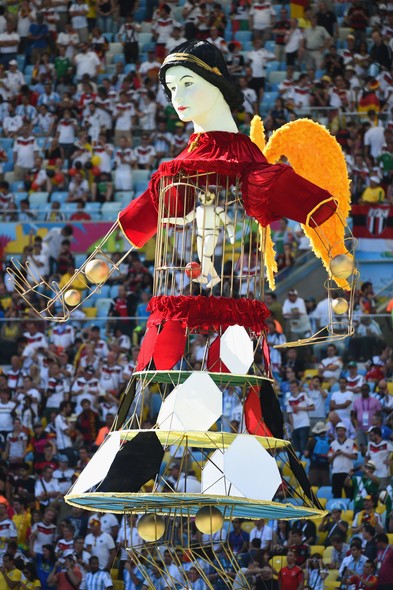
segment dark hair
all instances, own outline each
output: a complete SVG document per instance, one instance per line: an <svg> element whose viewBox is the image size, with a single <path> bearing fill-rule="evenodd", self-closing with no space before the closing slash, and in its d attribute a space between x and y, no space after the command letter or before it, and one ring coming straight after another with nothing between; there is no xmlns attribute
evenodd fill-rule
<svg viewBox="0 0 393 590"><path fill-rule="evenodd" d="M48 563L52 563L51 564L55 563L56 559L56 554L53 545L52 545L47 544L42 546L43 549L47 549L49 552L49 556Z"/></svg>
<svg viewBox="0 0 393 590"><path fill-rule="evenodd" d="M170 67L181 66L185 67L197 74L219 89L222 93L224 98L231 110L241 107L244 100L243 94L237 86L229 73L223 55L216 46L204 40L198 41L194 40L185 42L179 45L170 52L163 64L159 73L159 79L169 102L171 99L171 95L165 79L166 72ZM184 54L181 59L173 58L169 60L170 56L178 53L189 54L190 60ZM205 68L191 58L196 58L207 64L208 68Z"/></svg>
<svg viewBox="0 0 393 590"><path fill-rule="evenodd" d="M357 537L355 537L352 541L350 545L351 550L353 547L358 549L361 550L362 546L362 541Z"/></svg>
<svg viewBox="0 0 393 590"><path fill-rule="evenodd" d="M29 562L24 564L23 568L24 572L26 569L31 575L34 580L38 579L37 572L34 564Z"/></svg>
<svg viewBox="0 0 393 590"><path fill-rule="evenodd" d="M372 427L372 428L370 432L374 433L375 434L380 437L382 436L382 431L380 427L376 426Z"/></svg>
<svg viewBox="0 0 393 590"><path fill-rule="evenodd" d="M368 523L367 523L363 525L363 530L368 533L373 537L375 536L376 530L374 526Z"/></svg>
<svg viewBox="0 0 393 590"><path fill-rule="evenodd" d="M384 533L380 533L376 535L375 540L377 543L380 542L389 545L389 540L388 536Z"/></svg>

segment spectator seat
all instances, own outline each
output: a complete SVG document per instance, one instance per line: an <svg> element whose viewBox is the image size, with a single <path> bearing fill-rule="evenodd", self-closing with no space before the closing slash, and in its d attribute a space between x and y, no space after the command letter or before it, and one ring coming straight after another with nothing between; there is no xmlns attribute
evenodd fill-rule
<svg viewBox="0 0 393 590"><path fill-rule="evenodd" d="M109 297L101 297L96 301L97 317L107 317L110 307L113 302L113 300Z"/></svg>
<svg viewBox="0 0 393 590"><path fill-rule="evenodd" d="M132 63L130 64L126 64L124 68L124 73L126 74L130 74L128 73L132 72L136 71L136 65Z"/></svg>
<svg viewBox="0 0 393 590"><path fill-rule="evenodd" d="M67 217L68 218L74 213L77 211L77 203L64 203L61 208L61 209L65 214Z"/></svg>
<svg viewBox="0 0 393 590"><path fill-rule="evenodd" d="M21 200L28 198L28 192L19 192L15 194L15 202L17 207L18 207L19 209Z"/></svg>
<svg viewBox="0 0 393 590"><path fill-rule="evenodd" d="M323 486L321 487L320 487L317 493L317 498L321 499L322 498L326 498L326 500L332 499L333 498L333 494L332 489L330 486Z"/></svg>
<svg viewBox="0 0 393 590"><path fill-rule="evenodd" d="M286 566L286 556L282 555L274 555L269 561L270 564L275 571L278 572L284 567Z"/></svg>
<svg viewBox="0 0 393 590"><path fill-rule="evenodd" d="M51 202L56 201L57 201L61 204L64 204L66 201L68 197L68 192L66 191L54 191L51 196Z"/></svg>
<svg viewBox="0 0 393 590"><path fill-rule="evenodd" d="M139 182L147 182L150 180L151 172L150 170L133 170L132 175L134 186Z"/></svg>
<svg viewBox="0 0 393 590"><path fill-rule="evenodd" d="M36 208L45 207L45 206L48 202L48 192L34 192L29 195L29 201L30 205L32 208Z"/></svg>
<svg viewBox="0 0 393 590"><path fill-rule="evenodd" d="M276 45L276 43L274 40L270 40L265 42L265 46L264 46L267 51L274 53Z"/></svg>
<svg viewBox="0 0 393 590"><path fill-rule="evenodd" d="M113 62L114 64L121 63L125 64L125 58L124 54L115 54L113 58Z"/></svg>
<svg viewBox="0 0 393 590"><path fill-rule="evenodd" d="M1 137L0 142L1 147L6 151L10 150L12 149L14 140L11 138L5 137Z"/></svg>
<svg viewBox="0 0 393 590"><path fill-rule="evenodd" d="M99 290L99 297L106 298L111 298L111 287L112 286L105 284L101 286Z"/></svg>
<svg viewBox="0 0 393 590"><path fill-rule="evenodd" d="M270 72L276 71L280 71L280 62L276 60L266 63L265 68L267 76Z"/></svg>
<svg viewBox="0 0 393 590"><path fill-rule="evenodd" d="M328 500L326 505L326 509L330 511L331 509L335 507L339 507L343 510L345 510L348 508L350 500L349 498L332 498Z"/></svg>
<svg viewBox="0 0 393 590"><path fill-rule="evenodd" d="M141 33L150 33L151 35L152 27L152 22L147 22L145 21L141 23Z"/></svg>
<svg viewBox="0 0 393 590"><path fill-rule="evenodd" d="M139 35L138 42L139 40L139 47L141 47L141 48L146 44L151 42L152 40L152 36L151 32L140 32Z"/></svg>
<svg viewBox="0 0 393 590"><path fill-rule="evenodd" d="M110 288L110 297L114 299L118 296L119 286L120 285L112 285Z"/></svg>
<svg viewBox="0 0 393 590"><path fill-rule="evenodd" d="M339 30L339 39L344 41L347 39L348 35L352 33L352 29L348 27L340 27Z"/></svg>
<svg viewBox="0 0 393 590"><path fill-rule="evenodd" d="M310 554L318 553L322 555L325 549L325 546L323 545L311 545L310 548Z"/></svg>
<svg viewBox="0 0 393 590"><path fill-rule="evenodd" d="M113 42L109 44L109 49L108 54L109 52L112 54L122 54L123 52L123 47L122 43L118 42Z"/></svg>
<svg viewBox="0 0 393 590"><path fill-rule="evenodd" d="M10 188L11 192L15 193L16 192L26 191L25 190L25 186L24 181L15 181L11 183Z"/></svg>
<svg viewBox="0 0 393 590"><path fill-rule="evenodd" d="M135 21L140 23L144 21L145 19L146 14L146 10L145 7L140 7L135 11L134 15L134 19Z"/></svg>
<svg viewBox="0 0 393 590"><path fill-rule="evenodd" d="M112 578L113 586L113 590L124 590L125 586L124 581L120 580L113 580Z"/></svg>
<svg viewBox="0 0 393 590"><path fill-rule="evenodd" d="M235 40L240 42L243 46L244 42L251 41L252 39L252 32L250 31L236 31L234 34L234 38Z"/></svg>
<svg viewBox="0 0 393 590"><path fill-rule="evenodd" d="M329 547L324 547L323 554L322 553L324 561L330 561L332 556L333 548L332 546L327 546ZM333 572L336 572L336 570L333 570ZM336 576L337 578L337 573Z"/></svg>
<svg viewBox="0 0 393 590"><path fill-rule="evenodd" d="M241 529L249 534L251 531L255 526L255 525L254 521L246 521L241 524Z"/></svg>
<svg viewBox="0 0 393 590"><path fill-rule="evenodd" d="M107 202L102 205L101 209L101 213L103 220L114 220L116 219L118 214L121 210L122 208L122 204L118 202Z"/></svg>

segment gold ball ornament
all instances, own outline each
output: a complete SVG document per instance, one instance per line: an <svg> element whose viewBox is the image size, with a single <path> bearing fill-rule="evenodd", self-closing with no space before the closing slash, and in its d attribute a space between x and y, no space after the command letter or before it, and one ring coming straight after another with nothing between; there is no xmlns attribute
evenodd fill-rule
<svg viewBox="0 0 393 590"><path fill-rule="evenodd" d="M196 514L195 519L195 525L199 531L205 534L212 534L216 532L222 528L224 520L223 516L220 510L213 506L205 506L200 509Z"/></svg>
<svg viewBox="0 0 393 590"><path fill-rule="evenodd" d="M155 514L146 514L139 518L137 526L138 533L141 538L145 541L150 542L159 540L164 534L165 530L165 523L164 519L160 516Z"/></svg>
<svg viewBox="0 0 393 590"><path fill-rule="evenodd" d="M339 315L346 313L348 309L348 303L346 299L341 297L334 299L332 303L332 307L334 312Z"/></svg>
<svg viewBox="0 0 393 590"><path fill-rule="evenodd" d="M345 254L341 254L336 256L331 260L330 265L330 270L333 276L337 278L343 279L347 279L354 271L354 262L353 258Z"/></svg>
<svg viewBox="0 0 393 590"><path fill-rule="evenodd" d="M93 259L87 263L85 270L85 274L88 280L92 283L98 284L103 283L106 281L109 275L109 267L103 260L97 259Z"/></svg>
<svg viewBox="0 0 393 590"><path fill-rule="evenodd" d="M64 296L64 300L67 305L73 307L79 304L81 300L81 296L80 292L74 289L70 289L65 292Z"/></svg>

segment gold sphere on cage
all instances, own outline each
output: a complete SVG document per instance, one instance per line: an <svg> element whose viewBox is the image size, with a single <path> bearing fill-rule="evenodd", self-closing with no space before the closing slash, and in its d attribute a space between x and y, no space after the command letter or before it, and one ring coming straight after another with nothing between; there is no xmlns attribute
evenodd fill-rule
<svg viewBox="0 0 393 590"><path fill-rule="evenodd" d="M330 270L333 276L337 278L343 279L347 279L354 271L354 262L353 258L345 254L341 254L336 256L331 260L330 265Z"/></svg>
<svg viewBox="0 0 393 590"><path fill-rule="evenodd" d="M86 264L85 273L86 276L91 283L97 284L104 283L107 279L109 275L110 270L108 264L102 260L98 259L93 259Z"/></svg>
<svg viewBox="0 0 393 590"><path fill-rule="evenodd" d="M342 297L341 297L334 299L332 303L332 308L335 313L340 315L345 313L347 312L349 307L348 303L346 299Z"/></svg>
<svg viewBox="0 0 393 590"><path fill-rule="evenodd" d="M67 305L73 307L79 304L81 300L81 294L78 290L74 289L70 289L65 292L64 296L64 300Z"/></svg>
<svg viewBox="0 0 393 590"><path fill-rule="evenodd" d="M223 516L220 510L213 506L207 506L200 508L195 517L195 525L199 531L205 534L212 534L216 532L222 528L224 520Z"/></svg>
<svg viewBox="0 0 393 590"><path fill-rule="evenodd" d="M164 535L165 529L165 523L164 518L160 516L155 514L144 514L138 521L137 528L139 536L145 541L150 542L159 540Z"/></svg>

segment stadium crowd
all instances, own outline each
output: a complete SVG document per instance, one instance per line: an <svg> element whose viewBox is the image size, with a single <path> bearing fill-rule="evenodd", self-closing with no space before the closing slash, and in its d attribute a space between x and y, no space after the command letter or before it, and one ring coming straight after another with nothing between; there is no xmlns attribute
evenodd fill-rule
<svg viewBox="0 0 393 590"><path fill-rule="evenodd" d="M0 5L0 213L2 221L61 221L43 239L33 234L21 257L39 275L58 278L61 287L74 273L76 262L72 251L73 221L112 220L133 195L141 192L160 161L176 156L186 147L191 129L180 122L157 84L157 72L165 55L185 39L207 39L220 48L245 97L244 107L234 114L241 131L248 133L252 115L261 114L268 134L298 116L311 116L327 125L343 147L350 175L354 203L393 203L391 176L393 168L393 4L355 0L351 3L317 2L305 8L303 18L291 18L288 4L236 0L231 4L194 0L161 4L114 0L87 0L9 1ZM5 273L0 282L0 366L0 560L0 590L61 589L145 590L143 572L124 547L141 546L134 517L126 523L112 514L93 514L64 505L63 497L110 430L118 408L120 396L132 374L148 317L147 306L152 293L152 259L132 253L106 286L108 321L84 322L84 313L68 324L49 325L31 316ZM351 342L317 346L306 357L294 347L283 354L272 346L309 335L327 324L327 300L304 299L292 288L282 306L272 292L265 297L270 311L268 342L278 395L285 415L287 431L328 514L322 521L246 523L236 519L213 540L217 560L226 560L223 544L228 543L254 589L341 588L391 590L393 577L393 490L391 484L393 425L393 355L374 316L378 302L369 281L356 293L357 327ZM274 234L280 271L292 267L309 246L301 229L282 219ZM175 553L163 552L162 559L171 577L181 576L177 563L187 570L187 588L201 590L207 587L180 546ZM241 430L235 411L239 403L236 387L225 389L223 414L231 428ZM198 364L205 337L195 338L190 363ZM146 425L155 423L158 407L152 403L145 417ZM226 588L213 571L206 572L216 590ZM175 459L170 470L175 482L184 477ZM157 570L155 588L164 589L169 582ZM283 469L283 479L290 484L292 475ZM233 572L235 590L243 588Z"/></svg>

